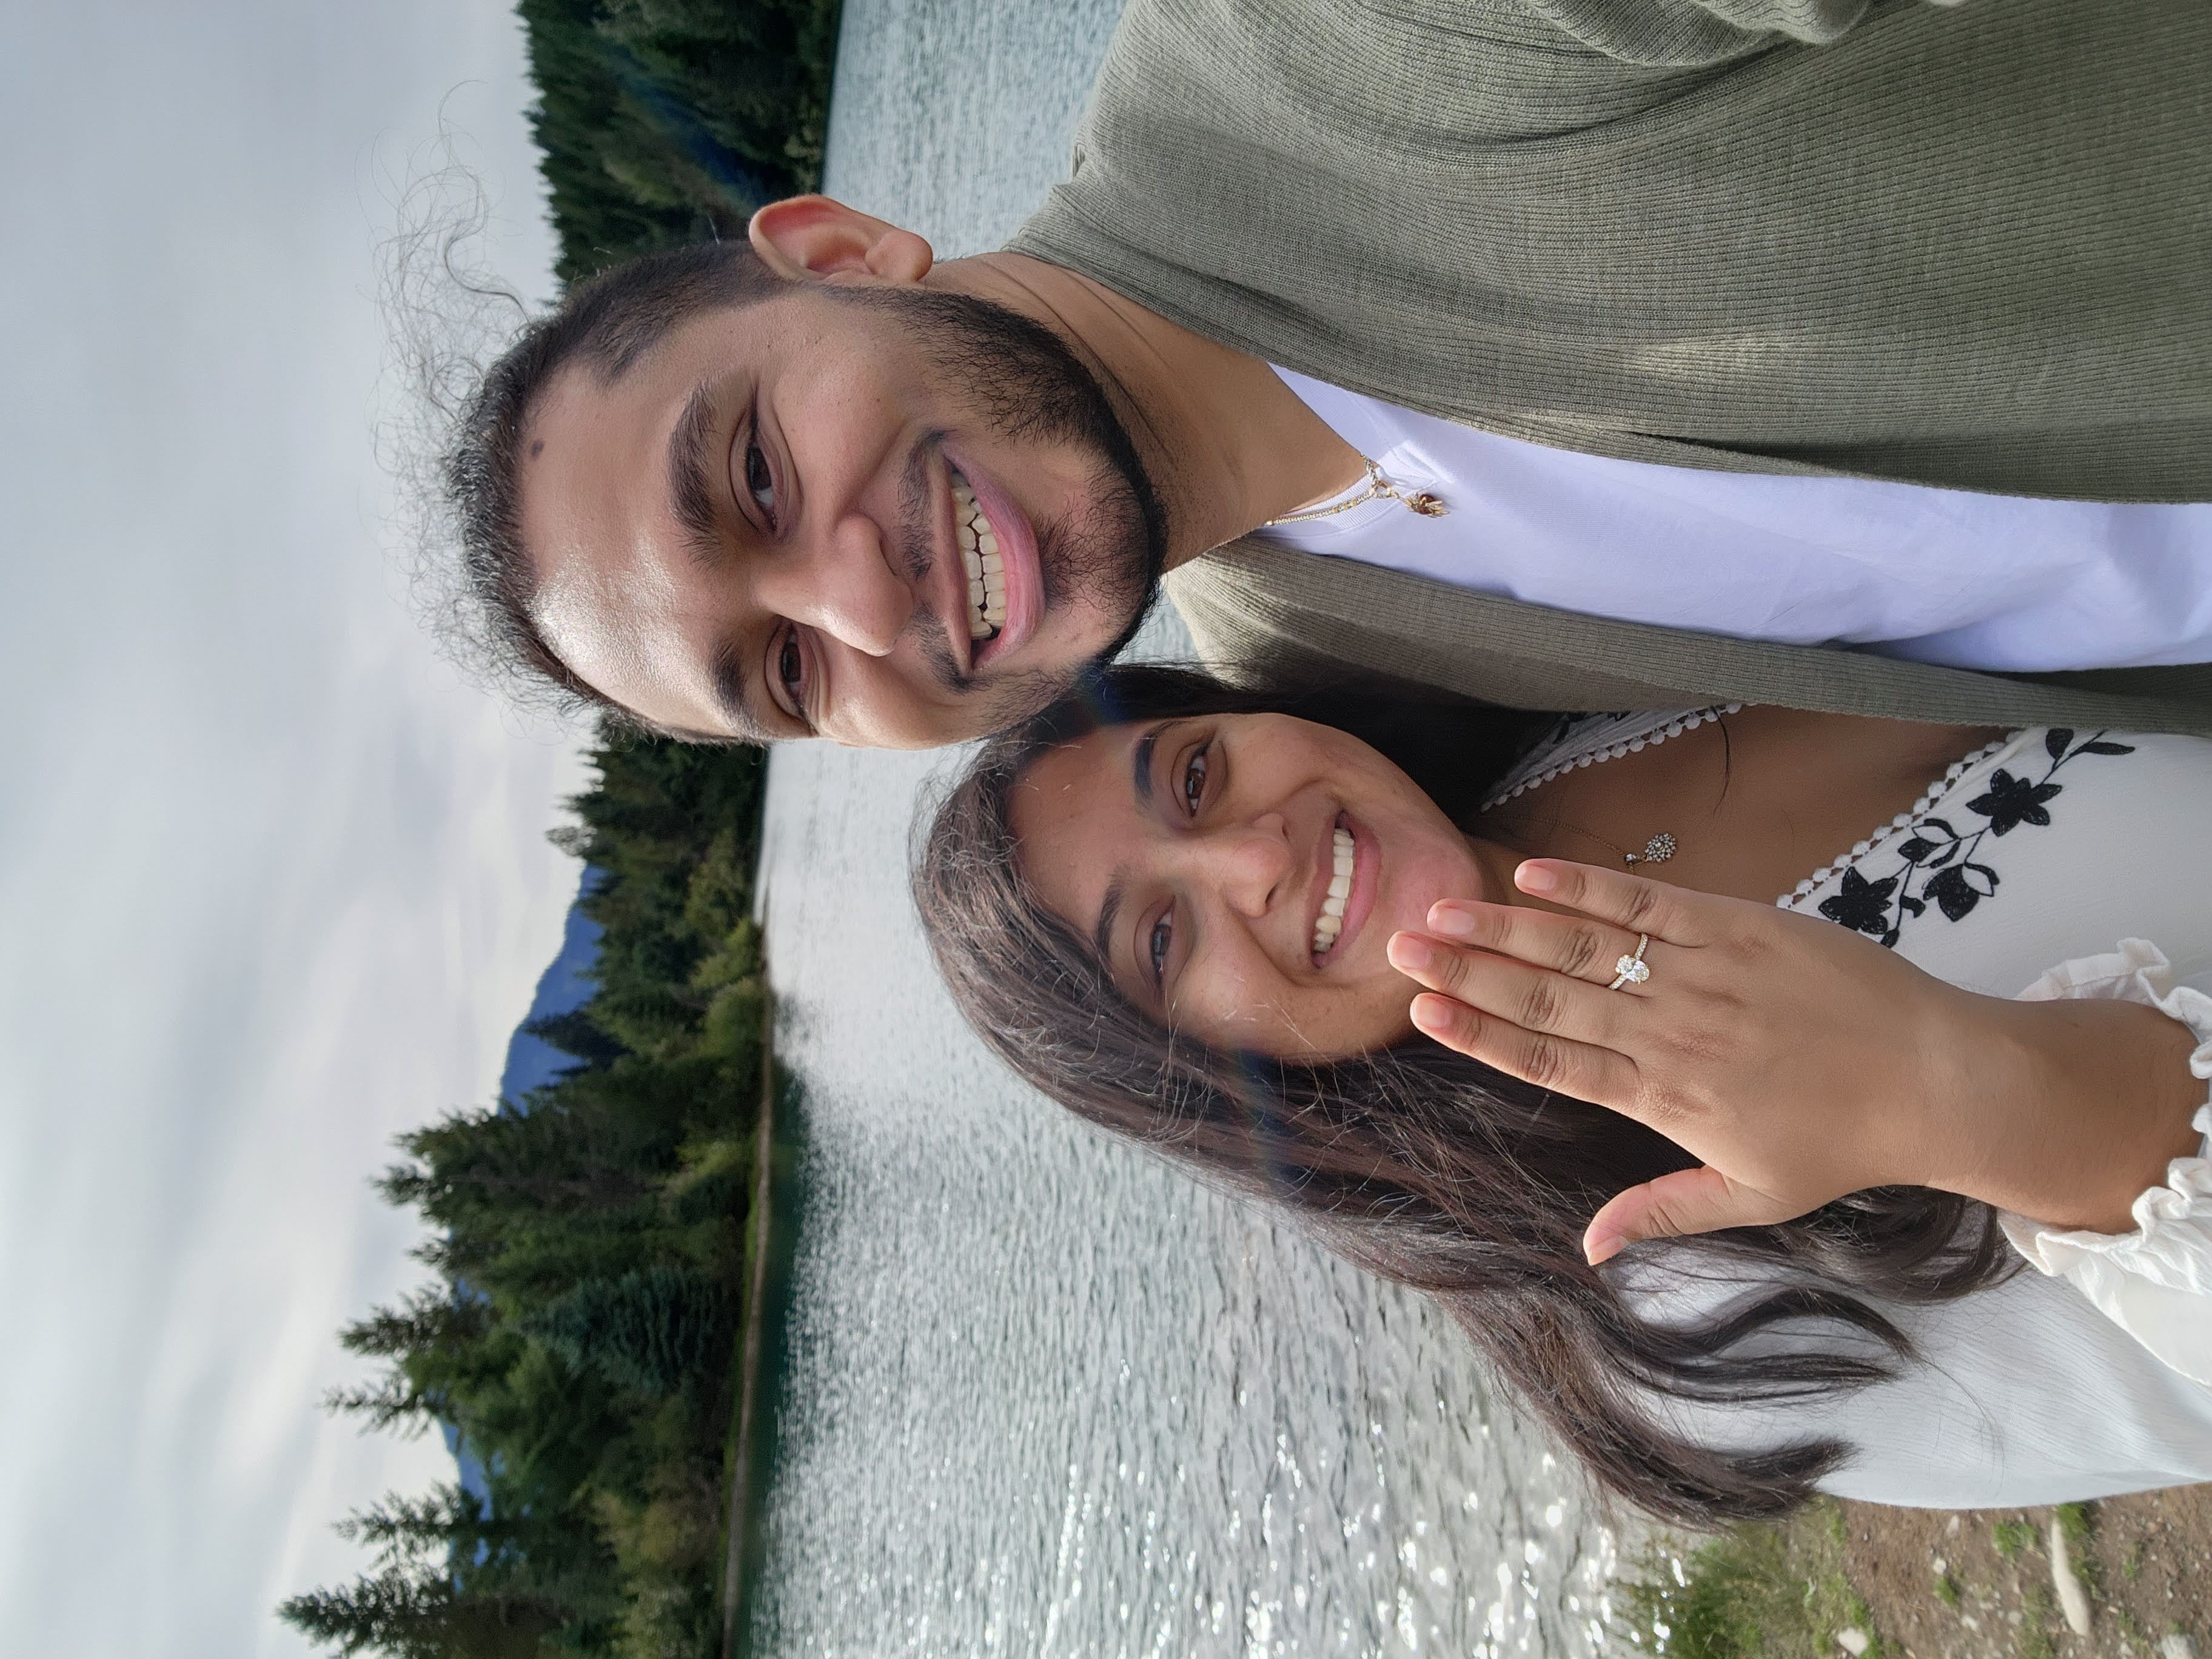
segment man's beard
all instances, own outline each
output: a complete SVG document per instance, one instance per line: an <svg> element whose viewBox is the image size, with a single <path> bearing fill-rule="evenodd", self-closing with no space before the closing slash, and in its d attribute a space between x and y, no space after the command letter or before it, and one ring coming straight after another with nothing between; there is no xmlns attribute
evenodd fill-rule
<svg viewBox="0 0 2212 1659"><path fill-rule="evenodd" d="M994 725L1005 726L1037 711L1074 685L1086 671L1115 657L1139 629L1156 597L1168 550L1167 516L1127 430L1097 380L1062 340L1041 324L994 302L963 294L914 289L830 289L839 301L885 311L895 315L948 386L957 386L983 427L1009 445L1070 446L1095 463L1085 494L1095 509L1082 521L1036 525L1046 613L1079 603L1124 619L1112 641L1091 659L1063 670L1036 669L1000 676L982 685L957 668L940 627L924 627L920 636L936 676L948 690L987 699ZM931 563L927 478L933 443L917 447L902 487L901 539L909 574L919 584Z"/></svg>

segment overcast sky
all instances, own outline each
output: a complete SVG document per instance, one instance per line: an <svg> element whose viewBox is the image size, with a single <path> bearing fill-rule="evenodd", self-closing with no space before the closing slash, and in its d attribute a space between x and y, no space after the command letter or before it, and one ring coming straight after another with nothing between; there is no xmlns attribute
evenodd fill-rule
<svg viewBox="0 0 2212 1659"><path fill-rule="evenodd" d="M577 870L542 838L580 774L557 733L528 728L441 665L411 617L384 525L391 491L371 459L382 347L374 254L394 225L392 180L419 161L445 105L499 207L494 259L532 298L550 295L551 252L526 127L520 35L506 0L73 0L0 9L0 687L8 719L0 795L0 1623L9 1652L50 1656L300 1655L307 1650L270 1616L282 1595L350 1575L359 1559L327 1524L391 1485L419 1487L451 1470L440 1443L362 1437L316 1408L324 1389L361 1374L334 1342L338 1325L416 1280L411 1219L384 1211L366 1186L398 1129L492 1094L504 1043L556 940Z"/></svg>

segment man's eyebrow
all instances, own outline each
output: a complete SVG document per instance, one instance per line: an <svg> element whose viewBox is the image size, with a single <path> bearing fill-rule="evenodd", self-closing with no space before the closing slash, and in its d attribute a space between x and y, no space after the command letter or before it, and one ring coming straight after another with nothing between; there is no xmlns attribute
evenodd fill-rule
<svg viewBox="0 0 2212 1659"><path fill-rule="evenodd" d="M779 739L781 734L772 732L753 714L748 693L747 678L739 647L733 641L726 641L716 648L708 665L714 701L732 733L742 741L764 745Z"/></svg>
<svg viewBox="0 0 2212 1659"><path fill-rule="evenodd" d="M702 383L691 394L671 432L667 454L671 500L693 557L706 564L718 562L724 551L714 483L707 466L706 452L715 416L710 386Z"/></svg>

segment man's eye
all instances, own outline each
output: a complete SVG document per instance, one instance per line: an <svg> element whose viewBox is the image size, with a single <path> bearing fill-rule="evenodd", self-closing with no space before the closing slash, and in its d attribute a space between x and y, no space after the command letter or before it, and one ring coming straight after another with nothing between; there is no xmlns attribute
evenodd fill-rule
<svg viewBox="0 0 2212 1659"><path fill-rule="evenodd" d="M1172 942L1172 927L1169 914L1164 912L1149 933L1147 950L1152 974L1156 988L1164 988L1165 966Z"/></svg>
<svg viewBox="0 0 2212 1659"><path fill-rule="evenodd" d="M1182 791L1187 809L1192 817L1197 816L1203 797L1208 766L1208 748L1202 746L1193 752L1186 763L1182 781Z"/></svg>
<svg viewBox="0 0 2212 1659"><path fill-rule="evenodd" d="M775 520L775 505L773 472L759 444L749 440L744 452L744 465L746 489L773 525Z"/></svg>
<svg viewBox="0 0 2212 1659"><path fill-rule="evenodd" d="M776 660L776 678L787 702L787 708L795 713L804 709L804 654L794 629L787 629L778 650Z"/></svg>

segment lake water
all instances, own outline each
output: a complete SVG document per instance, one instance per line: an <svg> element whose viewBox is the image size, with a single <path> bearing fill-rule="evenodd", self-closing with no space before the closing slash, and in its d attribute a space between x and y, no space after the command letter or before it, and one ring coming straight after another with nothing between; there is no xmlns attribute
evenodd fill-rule
<svg viewBox="0 0 2212 1659"><path fill-rule="evenodd" d="M766 810L763 888L784 1054L805 1083L805 1156L775 1468L762 1515L767 1565L753 1602L753 1650L768 1655L1066 1656L1591 1653L1601 1647L1616 1543L1547 1437L1493 1398L1466 1346L1440 1316L1334 1261L1267 1212L1207 1193L1142 1152L1087 1131L1012 1079L965 1032L934 981L904 887L914 799L944 761L802 745L775 756ZM922 231L946 257L999 245L1063 167L1075 118L1119 9L1116 0L846 0L826 187L853 204Z"/></svg>

